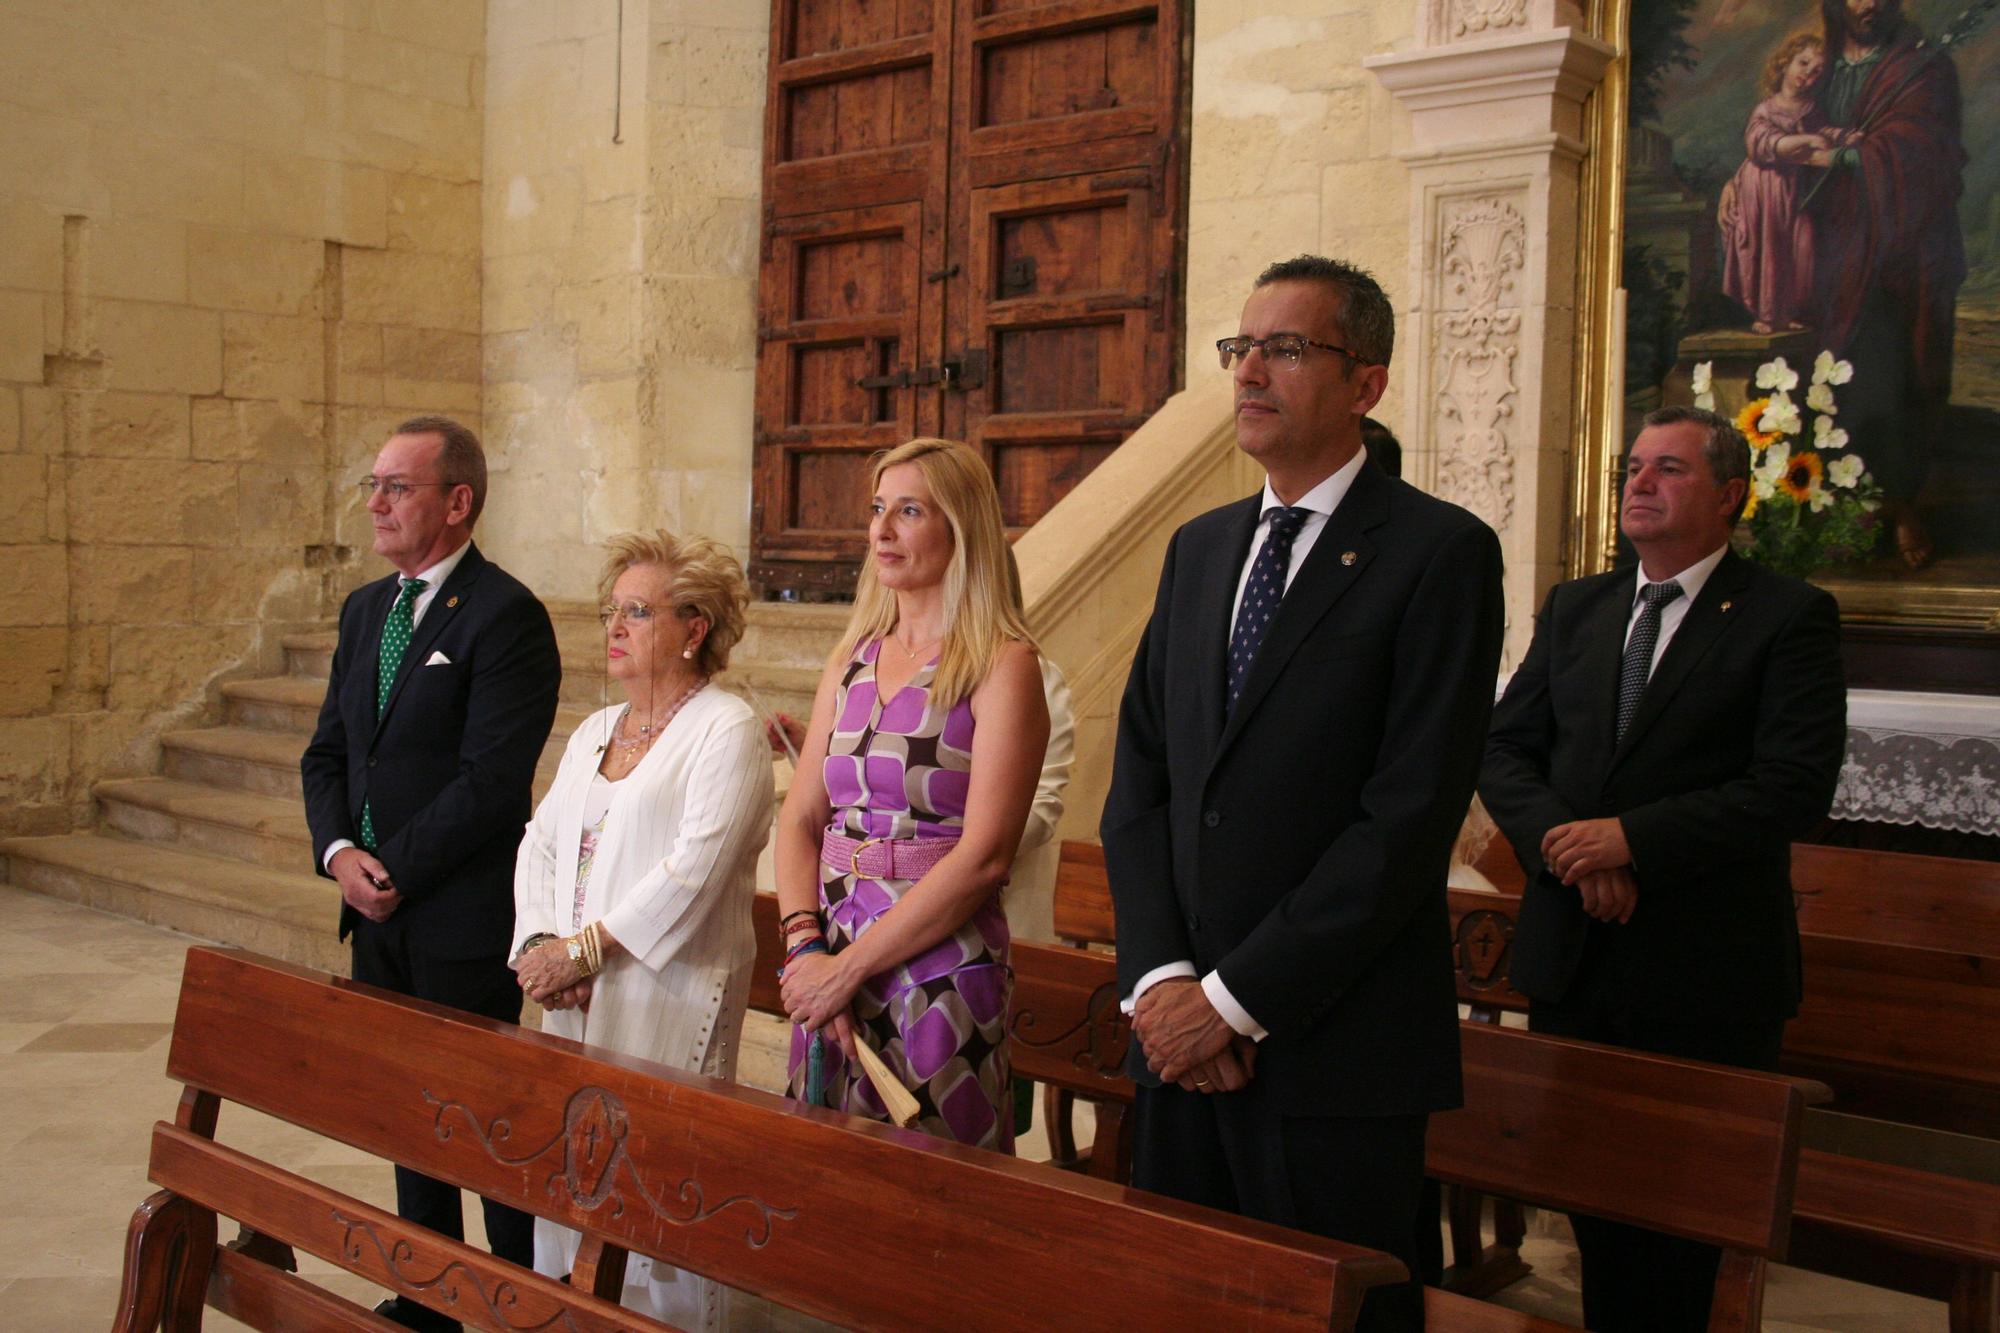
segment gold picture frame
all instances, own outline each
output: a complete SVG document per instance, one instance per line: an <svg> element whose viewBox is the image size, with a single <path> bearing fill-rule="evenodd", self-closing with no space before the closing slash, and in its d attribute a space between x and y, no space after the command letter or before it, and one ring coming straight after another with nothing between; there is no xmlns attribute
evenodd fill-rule
<svg viewBox="0 0 2000 1333"><path fill-rule="evenodd" d="M1623 249L1626 235L1626 191L1631 132L1630 0L1590 0L1584 8L1586 29L1618 51L1585 109L1586 154L1581 183L1579 229L1582 276L1577 293L1576 346L1582 350L1574 370L1575 421L1568 486L1569 516L1562 547L1565 576L1574 577L1610 569L1617 557L1619 477L1629 424L1623 379L1625 346ZM1858 624L1992 634L2000 645L2000 585L1941 575L1906 579L1877 571L1863 574L1821 574L1812 581L1837 595L1844 620ZM2000 48L2000 30L1984 40Z"/></svg>

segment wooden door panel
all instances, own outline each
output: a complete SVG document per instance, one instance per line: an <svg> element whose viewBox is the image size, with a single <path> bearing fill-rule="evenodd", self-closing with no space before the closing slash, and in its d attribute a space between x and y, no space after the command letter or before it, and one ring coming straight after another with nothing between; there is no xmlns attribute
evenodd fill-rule
<svg viewBox="0 0 2000 1333"><path fill-rule="evenodd" d="M1105 438L1087 442L1029 438L990 445L987 450L1000 497L1003 518L1010 530L1023 531L1041 518L1053 501L1066 494L1116 449L1129 430L1109 433Z"/></svg>
<svg viewBox="0 0 2000 1333"><path fill-rule="evenodd" d="M924 221L922 204L910 203L791 218L770 233L760 281L760 353L758 384L753 574L783 573L788 561L829 569L856 556L865 527L870 455L918 432L918 393L878 383L907 368L924 341L925 314L921 280Z"/></svg>
<svg viewBox="0 0 2000 1333"><path fill-rule="evenodd" d="M1036 521L1160 403L1171 386L1172 367L1159 351L1172 272L1154 259L1159 246L1149 174L1142 171L1027 182L976 190L971 203L967 351L985 357L986 381L965 394L963 432L984 449L998 479L1009 526L1025 527Z"/></svg>
<svg viewBox="0 0 2000 1333"><path fill-rule="evenodd" d="M983 155L1171 132L1179 62L1160 60L1161 16L1159 5L1073 0L1067 3L1003 10L970 23L970 58L966 61L968 153Z"/></svg>
<svg viewBox="0 0 2000 1333"><path fill-rule="evenodd" d="M790 19L784 27L782 51L787 61L832 52L845 52L932 33L937 25L933 0L796 0L781 12Z"/></svg>
<svg viewBox="0 0 2000 1333"><path fill-rule="evenodd" d="M776 217L831 208L923 199L938 171L938 156L949 115L948 73L951 0L775 0L767 101L765 205L768 216Z"/></svg>
<svg viewBox="0 0 2000 1333"><path fill-rule="evenodd" d="M980 446L993 466L1010 527L1032 525L1167 397L1178 369L1180 224L1185 158L1180 142L1186 0L774 0L765 165L752 578L766 587L837 593L848 589L863 549L868 454L918 434L947 434Z"/></svg>

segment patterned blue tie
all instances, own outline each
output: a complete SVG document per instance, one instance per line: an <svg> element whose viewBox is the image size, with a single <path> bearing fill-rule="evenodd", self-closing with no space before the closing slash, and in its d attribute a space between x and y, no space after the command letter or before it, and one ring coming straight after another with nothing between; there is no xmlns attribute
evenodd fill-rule
<svg viewBox="0 0 2000 1333"><path fill-rule="evenodd" d="M414 603L428 585L424 579L404 578L401 583L401 590L385 624L378 652L377 721L384 711L403 657L412 638L414 626ZM378 846L372 819L372 807L365 802L361 818L361 846L372 853Z"/></svg>
<svg viewBox="0 0 2000 1333"><path fill-rule="evenodd" d="M1250 667L1283 598L1293 542L1312 511L1299 507L1273 507L1263 514L1269 525L1265 542L1254 558L1232 632L1227 663L1227 710L1233 710Z"/></svg>
<svg viewBox="0 0 2000 1333"><path fill-rule="evenodd" d="M1643 690L1652 670L1654 649L1658 639L1664 607L1682 595L1684 590L1677 582L1670 580L1663 583L1646 585L1640 592L1645 604L1631 633L1621 664L1616 731L1616 738L1621 741L1635 714Z"/></svg>

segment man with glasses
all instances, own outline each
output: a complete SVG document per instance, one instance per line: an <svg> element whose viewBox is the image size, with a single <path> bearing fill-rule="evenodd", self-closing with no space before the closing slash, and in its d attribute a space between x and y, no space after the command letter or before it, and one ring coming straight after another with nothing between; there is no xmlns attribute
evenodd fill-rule
<svg viewBox="0 0 2000 1333"><path fill-rule="evenodd" d="M1427 1115L1460 1101L1457 1020L1445 886L1450 849L1470 800L1490 711L1503 626L1500 545L1487 525L1368 464L1360 424L1384 393L1395 328L1388 300L1370 274L1342 262L1305 255L1267 268L1244 306L1239 334L1218 343L1222 366L1234 373L1238 445L1266 470L1264 492L1197 517L1173 535L1156 600L1124 694L1102 835L1116 908L1120 983L1134 1020L1135 1185L1398 1255L1415 1275ZM1360 1328L1421 1328L1422 1291L1415 1281L1370 1293Z"/></svg>
<svg viewBox="0 0 2000 1333"><path fill-rule="evenodd" d="M487 493L485 457L475 433L450 418L424 415L398 425L360 485L373 526L375 548L398 572L354 591L343 606L325 702L300 767L317 868L342 888L341 938L352 937L352 976L395 992L511 1022L519 1018L522 994L506 962L513 929L513 870L518 843L530 814L532 778L555 715L561 667L549 615L529 589L484 558L470 537ZM456 1239L464 1236L458 1189L398 1166L398 1214ZM532 1219L525 1213L485 1200L486 1232L493 1253L524 1265L532 1264ZM458 1328L420 1304L393 1297L377 1311L408 1328Z"/></svg>

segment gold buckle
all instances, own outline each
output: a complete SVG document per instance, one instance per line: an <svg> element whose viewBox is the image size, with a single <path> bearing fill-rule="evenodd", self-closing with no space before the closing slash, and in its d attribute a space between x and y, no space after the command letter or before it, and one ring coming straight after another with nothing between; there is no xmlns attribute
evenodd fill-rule
<svg viewBox="0 0 2000 1333"><path fill-rule="evenodd" d="M850 854L850 871L857 878L865 877L865 873L859 864L859 858L867 846L878 843L887 843L888 839L876 838L868 838L860 841L852 850ZM893 866L886 868L892 870Z"/></svg>

